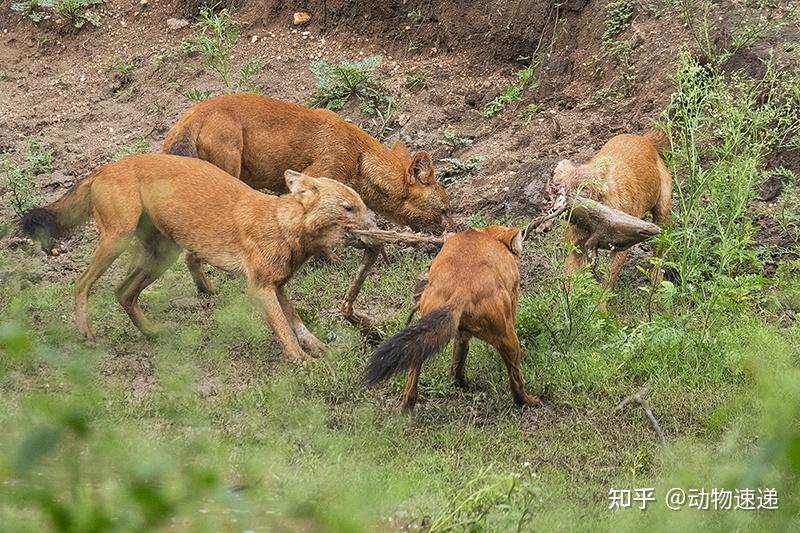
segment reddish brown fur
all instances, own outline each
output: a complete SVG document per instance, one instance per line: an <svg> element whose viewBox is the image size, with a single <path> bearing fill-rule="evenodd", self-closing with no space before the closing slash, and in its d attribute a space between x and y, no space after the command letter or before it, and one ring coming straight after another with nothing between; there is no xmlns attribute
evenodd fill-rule
<svg viewBox="0 0 800 533"><path fill-rule="evenodd" d="M75 283L76 321L81 332L89 338L95 337L88 316L88 295L92 285L124 250L135 234L143 242L144 248L127 277L116 291L118 300L138 328L149 336L158 330L144 316L137 301L142 290L161 276L182 247L223 270L245 273L251 290L263 307L265 315L285 353L292 358L307 357L304 350L321 351L325 346L307 330L284 293L283 287L308 257L341 242L344 228L368 229L374 226L371 215L355 191L336 181L286 172L286 182L291 192L280 197L260 193L206 161L169 155L137 155L100 167L63 198L47 207L56 220L73 220L73 225L82 222L64 211L92 213L100 232L100 241L86 271Z"/></svg>
<svg viewBox="0 0 800 533"><path fill-rule="evenodd" d="M443 187L436 182L430 153L423 151L411 155L401 141L396 142L391 150L355 125L346 122L336 113L253 94L231 94L208 99L196 105L183 115L167 134L164 144L165 153L196 157L211 162L254 188L285 192L283 174L287 169L298 170L313 176L324 176L346 184L358 192L369 208L397 223L409 226L416 230L440 232L451 225L449 201ZM214 292L197 257L188 256L187 262L200 292Z"/></svg>
<svg viewBox="0 0 800 533"><path fill-rule="evenodd" d="M390 150L357 126L346 122L336 113L253 94L231 94L208 99L196 105L183 115L167 134L163 151L199 157L212 163L257 189L265 188L277 192L285 192L284 170L291 169L315 176L325 176L346 184L358 192L368 207L397 223L410 226L414 229L441 232L449 216L450 207L444 188L436 182L430 153L422 151L411 155L400 141Z"/></svg>
<svg viewBox="0 0 800 533"><path fill-rule="evenodd" d="M459 387L466 387L464 368L471 337L476 337L494 346L499 352L507 367L513 399L520 405L540 405L540 399L526 394L520 368L522 351L515 331L520 279L518 259L522 244L520 229L500 226L489 226L480 230L470 230L459 233L447 240L431 265L428 283L420 299L420 323L431 313L449 313L450 319L441 322L440 328L449 328L449 331L440 331L436 344L445 344L451 338L455 338L450 375ZM401 406L412 410L417 400L417 386L422 359L410 363L407 383ZM402 346L397 346L396 351L403 351ZM391 346L391 339L385 344Z"/></svg>
<svg viewBox="0 0 800 533"><path fill-rule="evenodd" d="M662 227L670 224L672 204L672 177L659 152L664 146L666 139L658 130L652 130L644 135L622 134L611 138L587 163L577 167L567 160L561 161L557 166L551 179L553 183L573 191L582 186L586 189L591 197L607 206L642 219L648 211L652 213L654 223ZM585 263L587 258L586 241L588 234L571 223L566 229L565 240L578 247L567 256L565 268L568 273L577 272ZM619 276L627 255L627 251L612 252L610 273L603 285L609 289L613 288ZM651 278L656 285L660 281L660 270L654 267Z"/></svg>

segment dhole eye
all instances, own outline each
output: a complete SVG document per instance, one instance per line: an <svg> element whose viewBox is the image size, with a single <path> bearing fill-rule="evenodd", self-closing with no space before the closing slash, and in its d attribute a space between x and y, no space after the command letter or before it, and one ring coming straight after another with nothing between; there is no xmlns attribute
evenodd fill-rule
<svg viewBox="0 0 800 533"><path fill-rule="evenodd" d="M346 212L353 212L354 210L353 206L352 206L348 204L343 204L343 206L342 206Z"/></svg>

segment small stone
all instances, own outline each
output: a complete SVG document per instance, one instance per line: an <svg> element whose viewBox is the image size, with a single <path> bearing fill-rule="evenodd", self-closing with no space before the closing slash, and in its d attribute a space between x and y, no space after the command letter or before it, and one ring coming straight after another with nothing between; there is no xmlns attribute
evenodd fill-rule
<svg viewBox="0 0 800 533"><path fill-rule="evenodd" d="M311 15L306 12L295 12L293 15L293 25L297 26L305 24L311 20Z"/></svg>
<svg viewBox="0 0 800 533"><path fill-rule="evenodd" d="M144 6L148 5L148 0L140 0L140 5Z"/></svg>
<svg viewBox="0 0 800 533"><path fill-rule="evenodd" d="M259 40L259 36L257 35L253 35L251 38L251 44L255 43Z"/></svg>
<svg viewBox="0 0 800 533"><path fill-rule="evenodd" d="M168 18L166 22L169 29L174 31L185 27L189 25L189 22L185 19Z"/></svg>

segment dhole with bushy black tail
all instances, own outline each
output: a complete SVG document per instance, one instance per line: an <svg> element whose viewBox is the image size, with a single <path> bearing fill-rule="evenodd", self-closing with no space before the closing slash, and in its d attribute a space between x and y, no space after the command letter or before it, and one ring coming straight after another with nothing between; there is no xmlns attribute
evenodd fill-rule
<svg viewBox="0 0 800 533"><path fill-rule="evenodd" d="M401 403L403 410L414 409L418 396L417 388L421 366L426 359L442 350L451 339L455 339L451 368L451 376L458 387L467 388L464 370L470 339L474 336L494 346L500 354L507 367L513 399L518 405L539 406L541 401L525 392L520 367L522 351L515 329L519 291L518 257L522 250L522 237L519 229L500 226L489 226L482 229L461 232L448 239L430 267L428 283L420 299L420 320L386 340L374 353L363 375L363 381L368 385L374 385L403 370L408 370L407 384Z"/></svg>
<svg viewBox="0 0 800 533"><path fill-rule="evenodd" d="M265 316L285 354L292 358L307 358L306 350L319 353L325 347L305 326L282 288L307 259L347 239L348 229L375 229L373 217L357 193L346 185L326 178L316 178L292 171L285 171L285 182L289 193L279 197L258 192L208 162L180 156L149 154L132 156L100 167L54 203L28 212L23 216L22 229L50 251L54 238L62 237L93 216L100 233L100 240L87 269L75 282L76 323L80 331L90 339L96 337L88 316L88 295L92 286L128 246L135 235L144 247L135 259L133 267L116 291L117 299L134 324L146 335L154 335L158 328L145 317L138 303L140 293L162 275L184 247L218 268L246 274L251 291L262 306Z"/></svg>

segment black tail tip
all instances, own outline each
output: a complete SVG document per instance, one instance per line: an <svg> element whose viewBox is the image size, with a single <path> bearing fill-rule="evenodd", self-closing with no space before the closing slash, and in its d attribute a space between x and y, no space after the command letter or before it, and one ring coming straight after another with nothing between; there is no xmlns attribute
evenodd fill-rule
<svg viewBox="0 0 800 533"><path fill-rule="evenodd" d="M60 226L56 214L45 208L35 208L27 211L23 214L20 225L21 232L34 240L39 242L44 251L49 252L53 246L54 239L60 232Z"/></svg>

